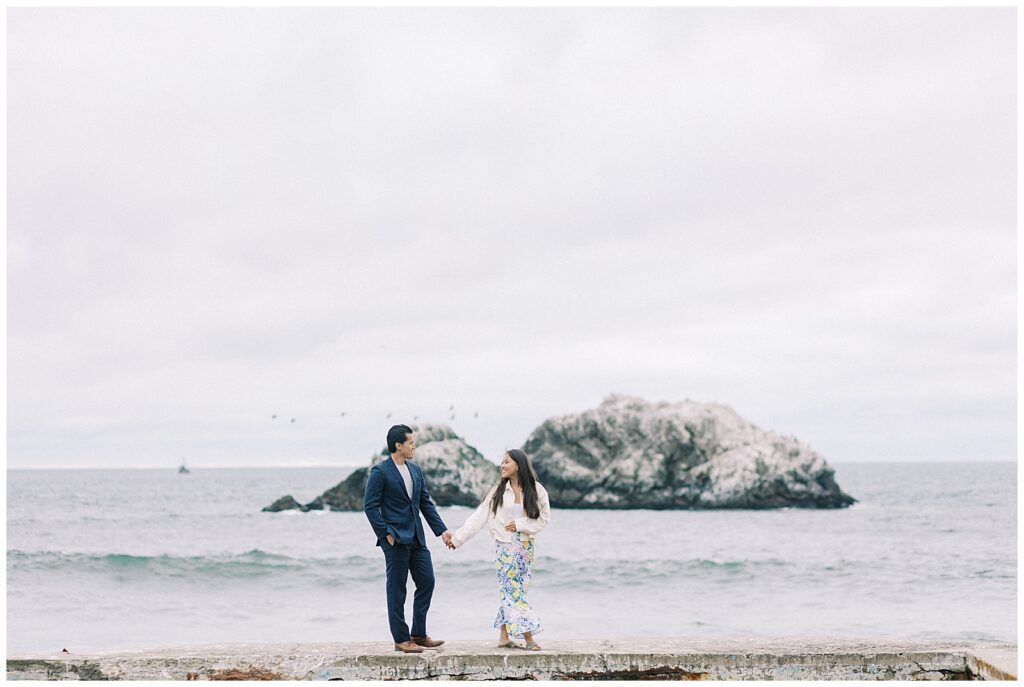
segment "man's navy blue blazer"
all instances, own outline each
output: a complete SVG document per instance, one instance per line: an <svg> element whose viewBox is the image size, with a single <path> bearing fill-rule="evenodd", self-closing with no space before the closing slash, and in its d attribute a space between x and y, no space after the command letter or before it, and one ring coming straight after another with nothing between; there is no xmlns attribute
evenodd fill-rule
<svg viewBox="0 0 1024 687"><path fill-rule="evenodd" d="M406 461L412 480L412 498L407 494L402 476L390 457L370 468L364 496L364 510L377 537L377 546L382 546L390 533L397 543L409 546L418 542L420 546L426 546L426 540L420 517L421 511L436 536L443 534L447 528L438 513L435 505L430 496L420 467L412 461Z"/></svg>

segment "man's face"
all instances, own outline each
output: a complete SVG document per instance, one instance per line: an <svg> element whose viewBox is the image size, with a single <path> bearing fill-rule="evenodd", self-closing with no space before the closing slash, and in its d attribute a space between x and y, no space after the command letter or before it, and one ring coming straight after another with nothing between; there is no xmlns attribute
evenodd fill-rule
<svg viewBox="0 0 1024 687"><path fill-rule="evenodd" d="M410 460L413 456L415 448L415 441L413 433L406 434L406 441L403 443L396 443L396 453L405 460Z"/></svg>

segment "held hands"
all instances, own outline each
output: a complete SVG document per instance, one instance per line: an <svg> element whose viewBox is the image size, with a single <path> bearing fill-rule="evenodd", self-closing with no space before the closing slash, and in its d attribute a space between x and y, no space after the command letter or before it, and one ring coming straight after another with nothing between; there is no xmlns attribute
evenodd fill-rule
<svg viewBox="0 0 1024 687"><path fill-rule="evenodd" d="M505 526L504 530L511 532L515 532L517 528L514 520L508 522Z"/></svg>

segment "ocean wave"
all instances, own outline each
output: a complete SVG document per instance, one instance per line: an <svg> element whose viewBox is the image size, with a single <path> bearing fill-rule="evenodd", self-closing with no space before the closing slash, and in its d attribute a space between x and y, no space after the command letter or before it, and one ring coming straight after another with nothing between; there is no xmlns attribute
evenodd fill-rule
<svg viewBox="0 0 1024 687"><path fill-rule="evenodd" d="M60 573L113 575L122 578L239 578L290 577L307 582L333 585L348 580L377 580L384 574L380 556L296 557L255 549L243 553L202 556L156 555L140 555L117 552L95 553L48 551L28 552L15 549L7 551L8 573ZM641 583L680 575L738 577L753 576L766 569L783 568L792 564L780 559L744 560L686 559L682 560L669 558L621 560L545 557L537 562L534 571L551 585L574 584L582 579L615 584L623 582ZM493 574L490 562L447 559L435 562L440 574L458 579Z"/></svg>
<svg viewBox="0 0 1024 687"><path fill-rule="evenodd" d="M359 556L350 556L330 559L300 558L254 549L243 553L207 556L139 555L120 553L70 553L55 551L28 552L10 549L7 553L8 572L54 572L67 571L83 574L108 573L123 576L181 578L209 577L220 578L249 578L276 575L309 574L331 568L340 568L350 571L369 570L371 559Z"/></svg>
<svg viewBox="0 0 1024 687"><path fill-rule="evenodd" d="M792 562L774 558L725 560L701 558L681 559L664 558L652 559L593 559L577 560L554 558L546 558L539 561L535 568L536 574L551 577L554 584L571 584L581 579L616 587L622 583L639 584L683 576L694 578L733 580L753 578L763 574L778 574L782 569L794 567Z"/></svg>
<svg viewBox="0 0 1024 687"><path fill-rule="evenodd" d="M286 588L296 584L329 588L382 580L385 572L381 555L355 555L298 557L256 549L244 552L192 556L170 555L142 555L120 552L96 553L49 551L25 551L13 549L7 551L7 575L63 575L79 579L95 576L121 582L143 583L155 580L213 582L224 580L267 582ZM549 588L573 588L583 580L592 586L611 589L650 584L669 584L677 578L721 584L746 583L754 581L778 583L799 581L804 585L832 584L857 578L870 579L878 572L878 562L841 559L814 563L776 558L646 558L620 559L541 556L532 567L536 583ZM488 579L494 574L492 561L451 557L434 557L436 577L457 582ZM949 570L918 575L925 578L940 574L951 579L967 577L987 579L1015 578L1015 571L1005 573L990 566L973 566L968 570Z"/></svg>

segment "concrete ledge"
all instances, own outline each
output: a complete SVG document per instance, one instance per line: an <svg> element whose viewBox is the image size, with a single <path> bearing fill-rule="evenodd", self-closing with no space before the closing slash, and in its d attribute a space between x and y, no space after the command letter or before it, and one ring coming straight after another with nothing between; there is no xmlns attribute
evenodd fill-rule
<svg viewBox="0 0 1024 687"><path fill-rule="evenodd" d="M1016 644L975 644L842 638L730 639L677 639L581 640L542 640L543 652L529 652L519 649L497 649L491 641L450 641L440 649L413 656L395 652L391 642L311 644L233 644L185 646L126 652L110 652L81 655L65 653L7 658L8 680L218 680L222 679L343 680L442 679L481 680L547 679L778 680L826 679L851 680L915 680L1016 679Z"/></svg>
<svg viewBox="0 0 1024 687"><path fill-rule="evenodd" d="M968 670L980 679L1005 681L1010 680L1017 680L1017 656L1016 647L1011 648L997 646L979 647L975 650L968 653Z"/></svg>

